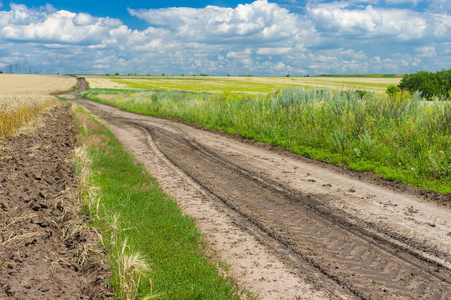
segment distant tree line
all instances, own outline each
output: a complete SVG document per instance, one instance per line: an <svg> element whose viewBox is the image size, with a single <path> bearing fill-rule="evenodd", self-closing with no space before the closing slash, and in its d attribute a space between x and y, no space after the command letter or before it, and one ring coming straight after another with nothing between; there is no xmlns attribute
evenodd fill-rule
<svg viewBox="0 0 451 300"><path fill-rule="evenodd" d="M451 98L451 69L447 70L444 69L435 73L424 71L419 72L405 75L398 86L399 90L406 90L412 93L417 91L421 92L423 97L427 99L431 99L434 97ZM396 87L391 86L386 93L395 92Z"/></svg>

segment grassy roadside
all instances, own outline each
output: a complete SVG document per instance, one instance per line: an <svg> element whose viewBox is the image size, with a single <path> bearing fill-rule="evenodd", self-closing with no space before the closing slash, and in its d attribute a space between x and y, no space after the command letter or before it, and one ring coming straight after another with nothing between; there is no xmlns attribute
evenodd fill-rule
<svg viewBox="0 0 451 300"><path fill-rule="evenodd" d="M82 95L92 100L113 105L131 111L149 115L179 118L188 122L198 123L208 128L218 129L281 147L302 155L327 162L346 166L354 170L375 173L386 179L396 181L445 194L451 193L451 103L440 101L424 102L419 95L398 94L391 98L369 93L363 96L354 91L340 91L330 92L320 89L299 89L286 89L268 96L260 95L253 96L231 93L218 94L157 91L136 92L138 91L89 90Z"/></svg>
<svg viewBox="0 0 451 300"><path fill-rule="evenodd" d="M114 135L79 107L74 107L73 116L76 129L80 132L79 147L77 151L76 170L80 179L80 192L85 200L84 213L89 216L91 225L99 227L103 237L102 241L108 252L113 272L111 283L119 299L148 299L153 297L161 299L239 299L242 291L238 290L235 280L219 275L217 263L205 254L207 246L204 238L189 216L182 213L173 199L161 191L156 183L140 164L136 164L133 157L126 152Z"/></svg>

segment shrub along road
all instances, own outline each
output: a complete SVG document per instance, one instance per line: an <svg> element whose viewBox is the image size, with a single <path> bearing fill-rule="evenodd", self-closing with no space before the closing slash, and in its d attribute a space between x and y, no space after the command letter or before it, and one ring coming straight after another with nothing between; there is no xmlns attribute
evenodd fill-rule
<svg viewBox="0 0 451 300"><path fill-rule="evenodd" d="M184 211L197 219L198 224L220 256L232 264L230 272L241 282L268 299L319 298L403 299L408 298L446 299L451 297L451 233L449 197L381 180L370 174L353 173L330 165L311 161L278 149L218 133L209 132L166 120L139 115L72 96L68 97L99 117L134 156L143 163L164 189L175 197Z"/></svg>

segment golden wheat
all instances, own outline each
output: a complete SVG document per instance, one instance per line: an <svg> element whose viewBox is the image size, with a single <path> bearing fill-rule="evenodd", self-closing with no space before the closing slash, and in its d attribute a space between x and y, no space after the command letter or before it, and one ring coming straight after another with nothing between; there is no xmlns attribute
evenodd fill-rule
<svg viewBox="0 0 451 300"><path fill-rule="evenodd" d="M0 95L0 139L14 135L23 125L27 124L42 113L48 108L53 106L57 103L57 99L55 97L39 95L28 95L24 97L21 95Z"/></svg>
<svg viewBox="0 0 451 300"><path fill-rule="evenodd" d="M46 95L59 93L70 90L76 83L76 78L74 77L51 75L39 75L17 74L0 74L0 95L5 94L33 94Z"/></svg>
<svg viewBox="0 0 451 300"><path fill-rule="evenodd" d="M34 75L0 74L0 139L14 135L21 127L27 124L49 108L57 104L59 100L50 94L66 91L76 84L76 79L72 77L54 76Z"/></svg>

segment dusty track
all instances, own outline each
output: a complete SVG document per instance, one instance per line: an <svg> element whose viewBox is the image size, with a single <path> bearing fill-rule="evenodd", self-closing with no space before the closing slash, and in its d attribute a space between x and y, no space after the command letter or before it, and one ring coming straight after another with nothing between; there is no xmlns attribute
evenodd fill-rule
<svg viewBox="0 0 451 300"><path fill-rule="evenodd" d="M280 273L275 272L264 276L275 276L277 282L265 282L259 287L256 280L247 283L269 298L293 298L297 295L307 298L413 299L451 299L451 239L451 224L446 223L451 214L449 209L409 193L400 193L341 174L332 168L325 168L290 155L267 150L218 135L169 121L121 111L115 108L68 96L102 119L130 151L147 166L160 183L179 200L194 188L204 201L198 208L212 207L227 215L229 219L257 241L258 247L266 247L291 269L297 275L288 279L278 279L290 273L285 267L278 267ZM214 244L218 244L218 251L233 253L233 246L227 251L226 242L208 232L208 225L199 221ZM195 190L184 201L188 212L196 217L196 210L189 210L189 199L196 201ZM248 266L248 271L265 272ZM255 253L249 248L249 260ZM178 181L173 187L167 181ZM247 275L243 273L242 279L245 283ZM290 287L289 281L296 283Z"/></svg>

